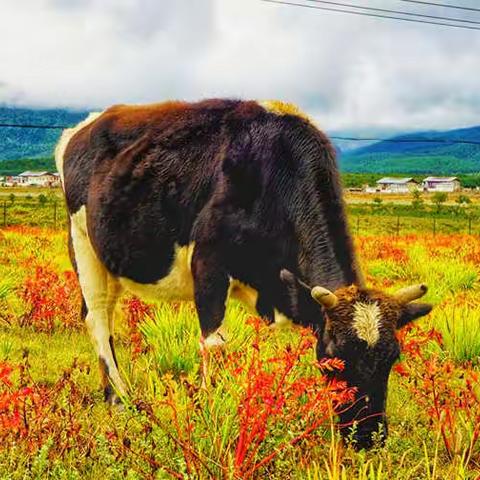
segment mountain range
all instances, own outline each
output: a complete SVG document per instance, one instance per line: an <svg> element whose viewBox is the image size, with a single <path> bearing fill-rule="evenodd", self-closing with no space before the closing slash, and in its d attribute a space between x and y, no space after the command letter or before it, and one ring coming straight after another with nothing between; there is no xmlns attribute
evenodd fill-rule
<svg viewBox="0 0 480 480"><path fill-rule="evenodd" d="M402 133L390 136L387 131L375 130L340 131L330 132L338 152L341 171L352 173L455 174L480 172L480 126L444 131L429 131ZM29 169L37 160L42 169L51 164L53 169L52 159L54 147L61 133L61 129L22 128L2 127L1 124L12 124L72 126L87 116L88 111L73 111L61 109L52 109L48 110L0 106L0 160L6 168L0 170L16 171L15 164L20 170L27 163L18 161L28 159ZM388 137L387 141L369 141L341 140L336 137ZM457 143L462 140L468 143Z"/></svg>
<svg viewBox="0 0 480 480"><path fill-rule="evenodd" d="M44 158L52 158L54 147L61 133L62 129L19 128L7 127L0 127L0 161L10 160ZM48 125L69 126L74 125L87 116L88 112L82 111L72 111L61 109L48 109L50 110L39 109L0 107L0 125L4 124L27 125Z"/></svg>
<svg viewBox="0 0 480 480"><path fill-rule="evenodd" d="M390 138L386 141L381 141L357 148L340 151L340 167L343 172L368 173L399 173L422 174L426 173L445 174L475 173L480 171L480 126L444 131L431 131L417 132L399 135Z"/></svg>

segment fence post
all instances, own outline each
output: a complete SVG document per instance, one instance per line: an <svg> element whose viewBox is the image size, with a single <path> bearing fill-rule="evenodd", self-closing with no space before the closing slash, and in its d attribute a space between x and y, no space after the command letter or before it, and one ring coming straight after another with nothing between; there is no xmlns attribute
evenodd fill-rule
<svg viewBox="0 0 480 480"><path fill-rule="evenodd" d="M472 232L472 221L471 217L469 217L468 222L468 232L470 236Z"/></svg>
<svg viewBox="0 0 480 480"><path fill-rule="evenodd" d="M54 229L56 229L57 223L57 202L55 199L54 204L53 219Z"/></svg>
<svg viewBox="0 0 480 480"><path fill-rule="evenodd" d="M360 222L360 218L358 215L357 220L357 224L356 229L357 237L359 234Z"/></svg>
<svg viewBox="0 0 480 480"><path fill-rule="evenodd" d="M396 233L397 238L399 236L400 224L400 216L397 216Z"/></svg>
<svg viewBox="0 0 480 480"><path fill-rule="evenodd" d="M435 237L436 233L436 217L433 217L433 234Z"/></svg>
<svg viewBox="0 0 480 480"><path fill-rule="evenodd" d="M4 201L3 208L3 226L6 227L7 208L7 203L8 202Z"/></svg>

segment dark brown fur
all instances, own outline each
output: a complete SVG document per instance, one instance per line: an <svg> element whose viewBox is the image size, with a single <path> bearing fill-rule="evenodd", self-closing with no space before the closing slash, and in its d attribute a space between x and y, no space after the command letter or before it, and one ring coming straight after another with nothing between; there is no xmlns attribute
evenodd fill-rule
<svg viewBox="0 0 480 480"><path fill-rule="evenodd" d="M325 136L306 121L293 115L279 116L268 112L256 103L230 100L213 100L191 104L176 102L141 107L113 106L71 139L65 154L64 173L67 205L71 215L86 205L88 231L97 254L112 274L127 277L141 283L154 282L167 274L172 261L174 244L185 245L192 241L210 244L219 242L229 274L259 289L264 302L285 311L289 308L280 298L278 274L280 268L287 266L311 283L321 283L331 288L358 281L352 245L346 224L333 150Z"/></svg>

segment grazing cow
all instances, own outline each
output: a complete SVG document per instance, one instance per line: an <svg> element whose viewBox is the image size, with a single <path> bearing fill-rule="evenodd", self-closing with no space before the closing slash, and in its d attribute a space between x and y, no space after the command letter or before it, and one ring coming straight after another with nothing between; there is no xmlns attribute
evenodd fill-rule
<svg viewBox="0 0 480 480"><path fill-rule="evenodd" d="M357 263L346 221L334 151L328 139L295 106L274 102L207 100L196 103L172 102L142 106L114 106L99 114L92 114L75 128L64 132L56 150L56 161L62 180L69 215L70 251L83 293L85 319L99 358L107 402L118 402L116 392L125 393L126 389L118 371L113 342L113 308L122 291L159 299L195 300L205 346L220 344L224 341L221 329L227 295L239 298L270 322L283 315L299 324L312 327L317 336L317 355L343 358L347 365L341 376L358 389L356 403L339 418L345 426L359 419L355 437L360 447L371 445L371 433L381 428L386 436L385 402L389 372L400 351L394 330L432 310L430 305L409 302L425 294L426 286L411 287L393 296L366 288Z"/></svg>

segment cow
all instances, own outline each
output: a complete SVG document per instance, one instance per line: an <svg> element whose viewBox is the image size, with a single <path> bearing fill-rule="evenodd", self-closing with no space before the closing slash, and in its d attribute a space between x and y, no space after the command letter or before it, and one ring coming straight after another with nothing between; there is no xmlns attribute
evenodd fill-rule
<svg viewBox="0 0 480 480"><path fill-rule="evenodd" d="M432 305L412 302L426 293L425 285L404 288L394 295L367 288L358 264L345 213L334 149L326 136L296 106L276 101L263 102L213 98L193 103L177 101L148 105L119 105L91 115L74 128L64 131L54 153L61 178L69 217L69 251L78 276L84 302L82 311L100 362L105 399L115 405L127 391L118 369L113 340L113 313L118 297L126 291L142 297L170 300L194 300L201 328L202 346L221 346L226 338L222 328L227 297L238 298L269 322L287 318L297 324L312 328L317 338L316 355L343 358L346 369L337 375L356 388L356 401L340 415L341 432L346 436L355 423L354 438L359 449L372 446L372 432L387 436L386 398L389 373L400 352L395 330L430 312Z"/></svg>

